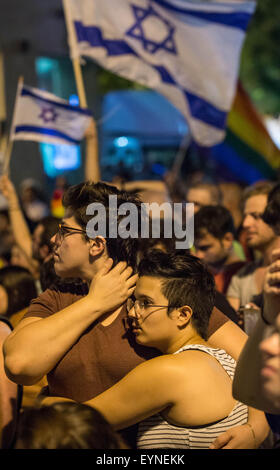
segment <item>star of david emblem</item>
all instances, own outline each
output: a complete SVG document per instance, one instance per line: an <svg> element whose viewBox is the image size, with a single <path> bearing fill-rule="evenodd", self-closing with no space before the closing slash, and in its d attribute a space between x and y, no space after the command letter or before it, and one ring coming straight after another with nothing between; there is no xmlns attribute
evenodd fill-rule
<svg viewBox="0 0 280 470"><path fill-rule="evenodd" d="M44 122L45 123L51 122L55 122L57 118L59 115L54 108L50 106L51 107L46 107L42 108L41 113L38 117L42 119Z"/></svg>
<svg viewBox="0 0 280 470"><path fill-rule="evenodd" d="M142 42L144 48L148 53L154 54L162 49L170 53L177 54L174 38L175 27L167 20L161 16L150 5L147 9L132 5L131 6L136 20L135 23L125 34ZM156 18L158 30L160 27L162 39L156 40L156 34L155 32L156 28L153 28L153 20L155 24L155 18Z"/></svg>

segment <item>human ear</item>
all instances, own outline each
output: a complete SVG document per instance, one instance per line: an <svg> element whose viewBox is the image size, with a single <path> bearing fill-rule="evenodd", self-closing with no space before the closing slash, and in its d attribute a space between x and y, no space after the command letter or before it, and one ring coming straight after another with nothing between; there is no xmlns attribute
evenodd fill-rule
<svg viewBox="0 0 280 470"><path fill-rule="evenodd" d="M92 239L89 240L90 246L89 252L91 256L97 256L101 254L105 251L106 244L106 240L105 238L101 236L97 236L96 238Z"/></svg>
<svg viewBox="0 0 280 470"><path fill-rule="evenodd" d="M226 247L230 247L232 244L234 240L234 237L232 233L230 232L228 232L224 235L223 240L222 238L224 244L226 244Z"/></svg>
<svg viewBox="0 0 280 470"><path fill-rule="evenodd" d="M185 327L189 322L192 316L193 312L191 307L187 305L186 305L177 309L177 322L178 326L183 327Z"/></svg>

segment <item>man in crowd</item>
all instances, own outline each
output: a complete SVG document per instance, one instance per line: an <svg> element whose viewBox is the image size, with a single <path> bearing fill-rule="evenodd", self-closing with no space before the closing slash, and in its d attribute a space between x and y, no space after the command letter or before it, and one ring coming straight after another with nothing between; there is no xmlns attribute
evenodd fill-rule
<svg viewBox="0 0 280 470"><path fill-rule="evenodd" d="M65 216L57 234L53 237L55 269L57 274L63 278L82 278L87 284L80 285L76 288L71 284L48 289L32 302L27 314L5 342L4 351L7 374L15 382L29 384L37 382L43 375L47 374L50 395L64 397L80 402L87 401L110 387L143 360L153 357L158 351L140 347L126 329L124 323L126 315L126 301L133 293L137 277L133 272L136 267L138 238L121 238L119 231L111 238L102 234L89 238L86 229L92 216L87 214L87 207L94 202L106 210L106 228L111 222L109 206L110 196L117 196L117 208L123 203L131 202L137 210L140 231L140 202L132 195L107 184L86 182L71 187L64 193L63 202L66 209ZM214 347L220 347L237 359L246 339L246 335L220 312L215 307L210 318L209 339ZM267 429L262 417L256 412L253 422L260 443L264 439ZM238 427L236 434L229 436L229 440L248 440L248 428ZM117 225L125 218L117 209Z"/></svg>
<svg viewBox="0 0 280 470"><path fill-rule="evenodd" d="M266 416L271 427L275 434L276 438L280 439L280 312L280 271L279 266L280 250L276 249L272 254L272 262L269 266L265 278L263 297L263 304L262 313L254 331L250 336L242 353L238 362L233 385L233 391L234 397L249 405L257 408L266 412ZM268 200L268 204L263 216L265 222L269 224L276 234L280 236L280 186L279 184L270 192ZM277 442L279 447L280 441Z"/></svg>
<svg viewBox="0 0 280 470"><path fill-rule="evenodd" d="M225 294L232 276L244 265L244 261L239 258L234 250L233 244L235 231L232 217L229 211L222 206L204 206L195 214L194 221L194 235L195 255L207 264L215 279L216 287L219 292Z"/></svg>
<svg viewBox="0 0 280 470"><path fill-rule="evenodd" d="M268 266L271 262L271 255L273 250L280 247L280 237L274 233L271 227L263 221L262 216L267 204L267 197L273 186L270 182L249 186L244 193L243 226L245 231L247 244L258 256L255 261L248 263L239 271L232 278L227 291L227 297L234 309L238 310L241 305L244 306L249 303L258 304L258 298L263 290L265 274Z"/></svg>
<svg viewBox="0 0 280 470"><path fill-rule="evenodd" d="M211 205L218 205L222 204L222 193L220 190L219 186L211 183L195 183L188 188L185 196L187 203L194 203L194 212L196 213L201 207Z"/></svg>

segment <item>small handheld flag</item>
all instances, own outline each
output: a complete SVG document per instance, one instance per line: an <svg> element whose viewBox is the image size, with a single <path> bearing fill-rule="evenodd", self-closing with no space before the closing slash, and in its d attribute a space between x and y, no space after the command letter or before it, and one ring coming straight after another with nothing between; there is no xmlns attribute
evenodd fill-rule
<svg viewBox="0 0 280 470"><path fill-rule="evenodd" d="M19 85L20 89L18 90L17 99L15 105L13 121L11 131L11 140L28 140L58 144L68 144L76 145L80 143L90 122L91 116L90 110L71 105L66 101L48 92L24 85Z"/></svg>

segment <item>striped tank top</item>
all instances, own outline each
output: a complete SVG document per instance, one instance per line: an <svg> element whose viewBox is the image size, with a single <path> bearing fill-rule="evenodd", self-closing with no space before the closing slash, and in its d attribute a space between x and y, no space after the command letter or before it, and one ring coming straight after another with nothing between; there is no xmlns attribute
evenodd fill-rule
<svg viewBox="0 0 280 470"><path fill-rule="evenodd" d="M137 448L142 449L156 448L201 449L207 449L210 445L218 436L232 427L238 426L246 423L248 419L248 407L244 404L237 402L229 415L225 418L217 422L199 427L191 428L182 427L171 424L164 419L160 413L154 415L139 423L138 427L137 444ZM199 350L207 353L214 357L222 366L232 380L233 378L236 364L235 360L222 349L216 349L200 345L187 345L175 352L174 355L187 350Z"/></svg>

